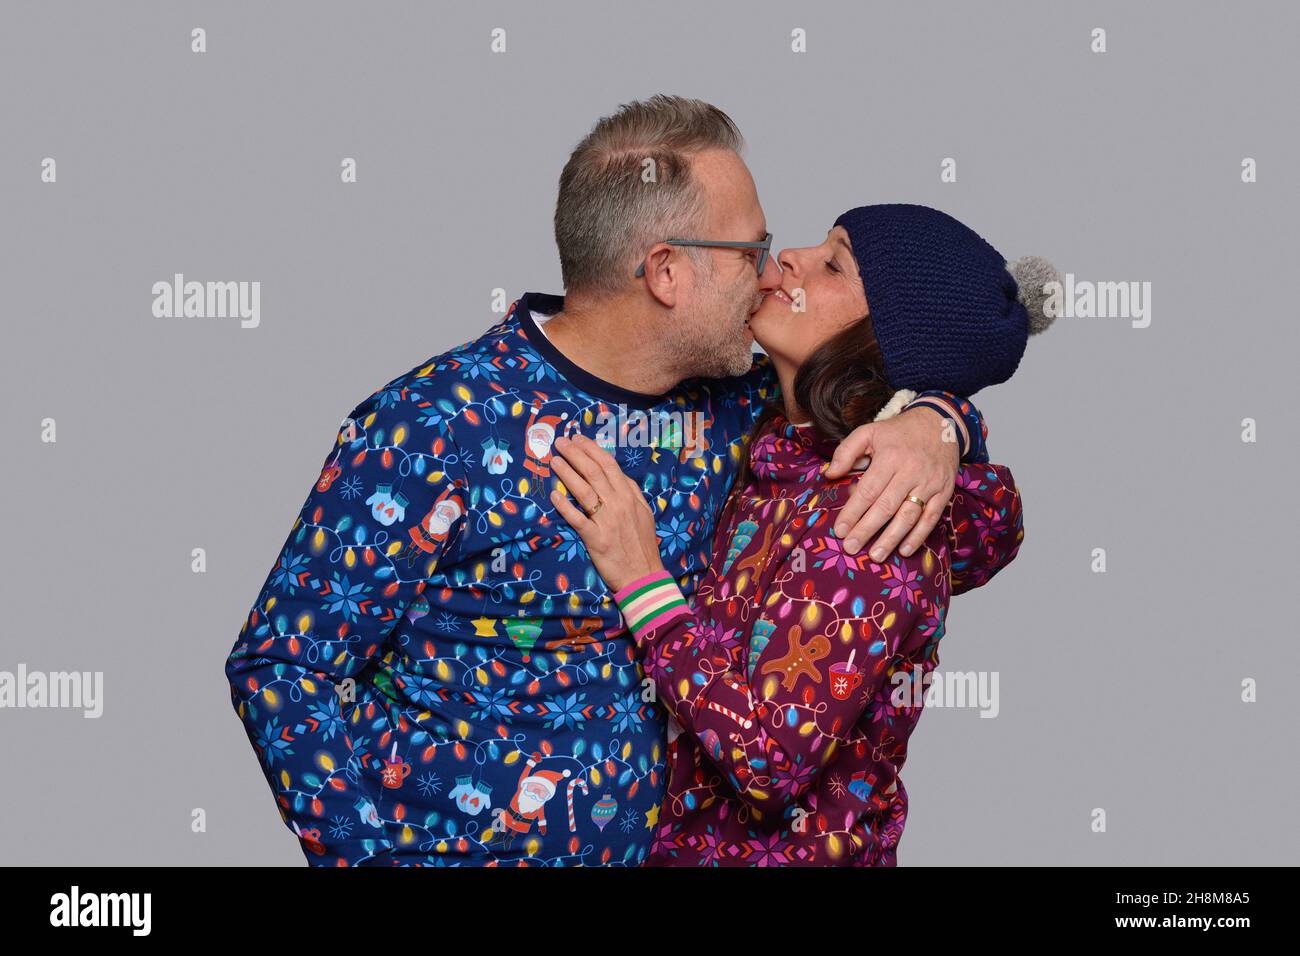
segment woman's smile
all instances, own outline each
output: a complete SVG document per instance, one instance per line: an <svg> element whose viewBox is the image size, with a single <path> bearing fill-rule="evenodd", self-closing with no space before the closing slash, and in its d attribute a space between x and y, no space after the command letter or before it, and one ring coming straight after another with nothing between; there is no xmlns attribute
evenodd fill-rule
<svg viewBox="0 0 1300 956"><path fill-rule="evenodd" d="M750 316L746 326L751 338L766 350L773 344L775 336L779 340L779 328L794 316L794 300L791 294L781 286L771 292L765 294L759 308Z"/></svg>
<svg viewBox="0 0 1300 956"><path fill-rule="evenodd" d="M794 308L794 301L783 289L779 287L769 296L777 301L783 303L790 308Z"/></svg>

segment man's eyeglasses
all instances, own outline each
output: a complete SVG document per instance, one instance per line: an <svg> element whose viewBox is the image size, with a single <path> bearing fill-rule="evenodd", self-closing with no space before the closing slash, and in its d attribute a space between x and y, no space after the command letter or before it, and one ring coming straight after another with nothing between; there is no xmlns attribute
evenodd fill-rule
<svg viewBox="0 0 1300 956"><path fill-rule="evenodd" d="M756 262L757 274L762 277L771 246L772 234L767 232L763 240L747 242L735 241L717 241L678 239L664 240L667 244L681 246L714 247L719 248L754 249L759 250ZM638 278L644 276L645 269L643 261L638 267L634 275Z"/></svg>

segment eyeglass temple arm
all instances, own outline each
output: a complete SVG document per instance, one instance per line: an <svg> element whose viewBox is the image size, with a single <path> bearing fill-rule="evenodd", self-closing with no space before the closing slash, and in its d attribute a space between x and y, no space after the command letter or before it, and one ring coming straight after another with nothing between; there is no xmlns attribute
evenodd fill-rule
<svg viewBox="0 0 1300 956"><path fill-rule="evenodd" d="M762 241L719 241L693 240L665 240L666 244L682 246L699 246L723 248L754 248L766 251L769 247L770 238ZM641 278L644 274L644 260L638 267L633 277Z"/></svg>

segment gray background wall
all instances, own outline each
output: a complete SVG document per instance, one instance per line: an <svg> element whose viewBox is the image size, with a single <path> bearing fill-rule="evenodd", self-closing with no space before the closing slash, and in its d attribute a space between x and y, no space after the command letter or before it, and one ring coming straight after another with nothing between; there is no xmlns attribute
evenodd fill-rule
<svg viewBox="0 0 1300 956"><path fill-rule="evenodd" d="M0 503L0 669L104 671L105 713L96 721L69 710L0 710L0 858L9 863L300 864L229 702L221 665L347 410L390 377L492 325L491 289L561 291L550 227L556 180L570 149L600 115L660 90L708 99L737 119L777 246L815 243L842 209L877 200L936 204L975 226L1007 255L1043 254L1084 280L1152 282L1151 326L1137 330L1128 319L1066 319L1031 345L1016 379L979 395L995 459L1011 465L1024 494L1027 531L1021 557L988 588L955 601L940 669L998 671L1001 715L935 708L922 719L903 777L912 799L902 864L1242 864L1295 862L1297 632L1290 608L1297 522L1288 486L1298 464L1293 362L1300 336L1293 282L1297 244L1296 8L1277 5L660 2L648 6L593 3L5 3L0 16L0 251L4 449ZM262 282L262 321L153 318L151 285L178 271L193 279ZM358 159L359 183L340 184L339 162ZM507 29L508 53L489 52L491 28ZM42 158L58 160L58 184L40 182ZM207 29L208 53L189 52L193 27ZM1108 53L1090 52L1092 27L1107 29ZM939 182L942 158L958 160L958 182ZM1240 161L1258 160L1259 182L1241 183ZM1258 703L1240 701L1242 679L1259 680ZM790 52L790 30L806 29L808 53ZM207 549L208 573L191 573L193 547ZM57 419L58 443L40 441L43 418ZM1258 420L1258 442L1242 443L1244 417ZM1107 833L1090 831L1094 807L1107 810ZM207 832L190 832L194 807L207 811ZM1089 568L1096 547L1107 549L1107 573Z"/></svg>

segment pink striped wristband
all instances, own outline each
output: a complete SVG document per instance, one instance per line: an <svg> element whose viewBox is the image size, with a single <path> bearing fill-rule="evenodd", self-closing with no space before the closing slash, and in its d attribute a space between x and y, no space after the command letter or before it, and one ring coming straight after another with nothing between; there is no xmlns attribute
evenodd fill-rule
<svg viewBox="0 0 1300 956"><path fill-rule="evenodd" d="M622 612L626 625L635 639L639 640L648 632L690 612L682 592L669 572L661 570L633 580L614 593L614 597Z"/></svg>

